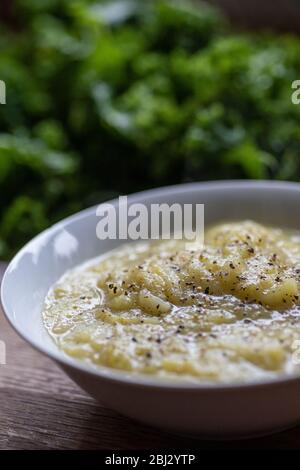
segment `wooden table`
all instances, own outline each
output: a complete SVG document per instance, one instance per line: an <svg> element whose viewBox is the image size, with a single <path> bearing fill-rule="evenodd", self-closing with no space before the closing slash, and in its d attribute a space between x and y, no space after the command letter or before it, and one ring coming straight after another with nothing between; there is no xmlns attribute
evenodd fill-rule
<svg viewBox="0 0 300 470"><path fill-rule="evenodd" d="M259 448L300 449L300 427L286 432L261 439L243 441L217 442L208 442L175 436L136 423L102 406L89 397L67 378L63 372L50 360L34 350L21 339L17 335L8 324L0 310L0 339L6 343L7 365L0 365L0 450L19 449L63 449L152 450L165 448L172 449L224 449ZM0 267L1 274L4 268L3 263Z"/></svg>

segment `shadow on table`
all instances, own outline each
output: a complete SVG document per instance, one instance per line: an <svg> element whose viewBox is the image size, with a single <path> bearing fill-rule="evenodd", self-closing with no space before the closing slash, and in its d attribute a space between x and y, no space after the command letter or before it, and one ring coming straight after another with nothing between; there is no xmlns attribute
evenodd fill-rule
<svg viewBox="0 0 300 470"><path fill-rule="evenodd" d="M295 428L279 433L255 439L248 439L220 441L204 440L200 438L193 438L182 435L172 434L161 430L146 426L120 415L113 411L96 404L90 411L87 421L86 433L80 444L80 449L132 450L145 450L176 449L219 450L262 449L300 449L300 443L300 427L298 432ZM105 420L105 426L102 424Z"/></svg>

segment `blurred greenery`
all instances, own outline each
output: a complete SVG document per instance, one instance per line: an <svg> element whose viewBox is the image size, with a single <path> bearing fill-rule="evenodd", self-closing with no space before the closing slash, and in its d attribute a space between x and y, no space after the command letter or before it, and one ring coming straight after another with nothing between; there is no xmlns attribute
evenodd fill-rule
<svg viewBox="0 0 300 470"><path fill-rule="evenodd" d="M226 178L271 178L300 180L300 107L291 104L291 82L300 78L300 39L291 35L280 36L272 33L238 33L233 31L219 13L207 5L165 0L150 1L126 0L97 1L79 0L13 0L10 18L0 20L0 78L7 83L7 105L0 105L0 258L8 258L29 238L63 216L121 193L129 193L150 187L187 181Z"/></svg>

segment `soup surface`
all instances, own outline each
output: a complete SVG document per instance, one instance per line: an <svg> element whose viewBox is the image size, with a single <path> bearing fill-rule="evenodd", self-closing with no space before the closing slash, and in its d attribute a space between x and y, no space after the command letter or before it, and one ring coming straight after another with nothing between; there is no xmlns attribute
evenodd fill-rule
<svg viewBox="0 0 300 470"><path fill-rule="evenodd" d="M209 382L237 382L293 373L300 370L300 261L300 233L266 227L250 221L218 225L208 230L205 237L205 246L198 249L187 249L183 241L166 241L130 244L69 272L52 288L47 297L43 314L44 324L57 344L66 354L83 361L102 366L177 380Z"/></svg>

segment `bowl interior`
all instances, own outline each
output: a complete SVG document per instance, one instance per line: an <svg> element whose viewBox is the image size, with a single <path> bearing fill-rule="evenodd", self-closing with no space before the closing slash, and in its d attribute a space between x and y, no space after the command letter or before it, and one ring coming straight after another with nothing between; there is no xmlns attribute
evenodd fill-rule
<svg viewBox="0 0 300 470"><path fill-rule="evenodd" d="M4 309L9 320L19 333L35 346L55 358L61 359L62 355L44 329L41 317L41 311L45 297L49 289L66 271L87 260L100 255L118 246L122 242L117 240L99 240L96 235L96 226L99 220L95 207L66 219L38 236L22 249L10 264L3 280L1 292ZM128 203L143 203L147 205L154 203L201 203L205 204L205 221L206 225L226 220L253 219L261 223L300 229L300 220L298 213L300 198L300 185L291 183L265 182L217 182L215 183L200 183L183 185L144 192L128 197ZM116 207L119 202L113 201Z"/></svg>

